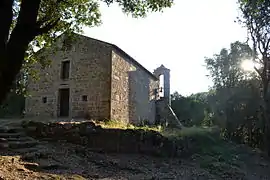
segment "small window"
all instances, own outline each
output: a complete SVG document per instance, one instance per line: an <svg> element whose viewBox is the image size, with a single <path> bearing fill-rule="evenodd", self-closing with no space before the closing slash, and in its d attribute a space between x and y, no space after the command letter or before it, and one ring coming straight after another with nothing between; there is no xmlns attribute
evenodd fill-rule
<svg viewBox="0 0 270 180"><path fill-rule="evenodd" d="M47 97L43 97L42 100L43 103L47 103Z"/></svg>
<svg viewBox="0 0 270 180"><path fill-rule="evenodd" d="M61 79L65 80L68 79L69 79L70 64L70 61L64 61L62 62L61 71Z"/></svg>
<svg viewBox="0 0 270 180"><path fill-rule="evenodd" d="M82 97L82 101L87 101L87 95L83 95Z"/></svg>
<svg viewBox="0 0 270 180"><path fill-rule="evenodd" d="M68 37L69 38L65 38L63 41L62 50L66 51L70 51L72 47L72 39Z"/></svg>

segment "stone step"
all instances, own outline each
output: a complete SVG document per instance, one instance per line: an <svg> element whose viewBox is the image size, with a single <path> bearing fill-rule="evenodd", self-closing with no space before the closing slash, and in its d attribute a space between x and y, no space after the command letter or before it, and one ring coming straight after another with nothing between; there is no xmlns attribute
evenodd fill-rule
<svg viewBox="0 0 270 180"><path fill-rule="evenodd" d="M18 141L22 142L29 141L35 141L35 139L31 137L25 136L21 136L23 137L10 137L5 139L10 142L11 141Z"/></svg>
<svg viewBox="0 0 270 180"><path fill-rule="evenodd" d="M8 145L10 149L14 149L27 148L33 147L37 145L38 143L38 141L27 141L25 142L16 141L12 142L9 142Z"/></svg>
<svg viewBox="0 0 270 180"><path fill-rule="evenodd" d="M20 127L16 128L1 127L0 128L0 133L15 133L22 132L25 130L21 128Z"/></svg>
<svg viewBox="0 0 270 180"><path fill-rule="evenodd" d="M22 155L22 160L27 161L31 161L42 158L43 159L48 159L51 155L51 153L47 152L43 152L35 151L33 152L28 152Z"/></svg>
<svg viewBox="0 0 270 180"><path fill-rule="evenodd" d="M5 138L0 138L0 143L5 143L9 141Z"/></svg>
<svg viewBox="0 0 270 180"><path fill-rule="evenodd" d="M0 138L15 138L26 137L26 135L25 134L21 132L16 132L18 133L0 133Z"/></svg>
<svg viewBox="0 0 270 180"><path fill-rule="evenodd" d="M7 149L8 147L8 140L4 138L0 138L0 149Z"/></svg>
<svg viewBox="0 0 270 180"><path fill-rule="evenodd" d="M44 160L43 161L43 162L27 163L24 164L24 166L28 169L35 171L48 170L56 170L63 169L63 170L68 168L68 167L63 165L60 163L52 161Z"/></svg>
<svg viewBox="0 0 270 180"><path fill-rule="evenodd" d="M36 162L39 164L39 168L45 170L50 170L63 169L67 169L67 167L60 163L55 161L56 160L49 159L51 160L45 159L40 159Z"/></svg>
<svg viewBox="0 0 270 180"><path fill-rule="evenodd" d="M42 152L44 147L44 146L41 145L41 143L39 143L35 146L27 148L13 149L12 148L12 152L19 153L19 154L23 154L35 152Z"/></svg>
<svg viewBox="0 0 270 180"><path fill-rule="evenodd" d="M19 153L19 154L23 154L33 152L38 152L39 150L40 149L36 146L32 146L34 147L26 148L16 149L12 149L12 152Z"/></svg>

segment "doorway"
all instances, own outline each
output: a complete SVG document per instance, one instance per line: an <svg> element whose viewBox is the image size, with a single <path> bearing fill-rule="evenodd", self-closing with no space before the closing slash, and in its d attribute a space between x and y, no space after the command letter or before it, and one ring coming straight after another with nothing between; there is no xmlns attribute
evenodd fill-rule
<svg viewBox="0 0 270 180"><path fill-rule="evenodd" d="M62 117L68 117L69 115L69 103L70 89L68 88L64 88L66 89L59 89L59 116Z"/></svg>

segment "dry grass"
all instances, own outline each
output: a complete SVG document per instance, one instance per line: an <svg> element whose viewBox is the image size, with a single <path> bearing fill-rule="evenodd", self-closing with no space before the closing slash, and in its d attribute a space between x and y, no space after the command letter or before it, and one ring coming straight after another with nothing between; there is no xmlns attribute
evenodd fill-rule
<svg viewBox="0 0 270 180"><path fill-rule="evenodd" d="M129 124L124 123L119 121L113 120L102 121L98 121L92 120L92 123L93 121L96 125L100 125L102 128L109 129L136 129L147 130L151 130L159 132L160 132L164 129L160 126L146 126L148 125L142 126L137 126Z"/></svg>
<svg viewBox="0 0 270 180"><path fill-rule="evenodd" d="M22 157L18 156L0 156L1 169L0 174L0 179L11 180L30 179L28 180L41 179L67 179L59 175L55 174L46 173L38 172L33 171L26 168L25 167L26 164L30 164L31 163L24 162L19 159Z"/></svg>

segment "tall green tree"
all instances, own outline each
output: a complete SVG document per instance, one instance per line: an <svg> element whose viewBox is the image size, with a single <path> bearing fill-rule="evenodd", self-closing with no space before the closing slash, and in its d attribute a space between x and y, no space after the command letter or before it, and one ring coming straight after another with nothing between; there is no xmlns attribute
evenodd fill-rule
<svg viewBox="0 0 270 180"><path fill-rule="evenodd" d="M269 91L269 86L270 78L269 74L270 66L270 10L270 0L238 0L240 10L242 15L239 19L239 22L244 25L247 29L250 39L253 45L253 60L261 64L261 68L257 69L256 70L260 77L261 81L261 92L262 102L261 106L262 118L264 121L265 128L264 126L265 141L268 151L269 156L270 154L270 118Z"/></svg>
<svg viewBox="0 0 270 180"><path fill-rule="evenodd" d="M17 75L25 64L35 61L32 57L33 50L33 46L43 47L45 43L49 45L55 37L65 31L75 31L80 32L84 26L92 26L100 24L100 20L101 14L99 10L99 3L105 3L109 4L116 3L122 7L123 12L131 15L135 17L145 17L149 11L160 11L164 8L169 7L173 4L173 0L140 0L136 1L132 0L0 0L0 18L1 22L0 35L0 103L2 103L10 89Z"/></svg>
<svg viewBox="0 0 270 180"><path fill-rule="evenodd" d="M219 54L214 54L214 56L210 58L205 58L206 67L209 72L210 79L211 78L212 78L214 85L215 88L234 87L243 79L246 77L246 71L245 73L243 69L241 69L241 64L244 60L249 59L252 57L252 51L250 47L245 43L243 43L236 41L238 42L231 43L230 48L231 49L227 49L223 48L220 52Z"/></svg>
<svg viewBox="0 0 270 180"><path fill-rule="evenodd" d="M216 124L220 126L223 130L225 137L239 142L248 144L255 147L262 147L262 132L263 126L261 126L261 122L258 117L259 117L258 111L260 102L259 93L259 79L254 72L245 72L241 66L242 62L252 58L253 52L251 48L245 43L236 42L231 44L230 49L222 49L220 53L215 55L211 58L206 58L205 60L206 66L213 81L214 85L209 93L207 101L213 114L212 118L214 119Z"/></svg>
<svg viewBox="0 0 270 180"><path fill-rule="evenodd" d="M215 89L215 93L210 96L210 102L215 102L212 105L212 109L217 113L215 113L219 120L223 120L224 126L229 127L230 125L230 121L232 113L231 104L231 100L234 94L234 89L244 80L246 76L246 72L241 68L241 63L247 59L251 59L252 52L251 48L245 43L237 41L230 44L230 49L224 49L226 48L221 49L220 53L215 55L211 58L205 58L206 67L209 72L209 75L212 80L214 84L213 88Z"/></svg>

